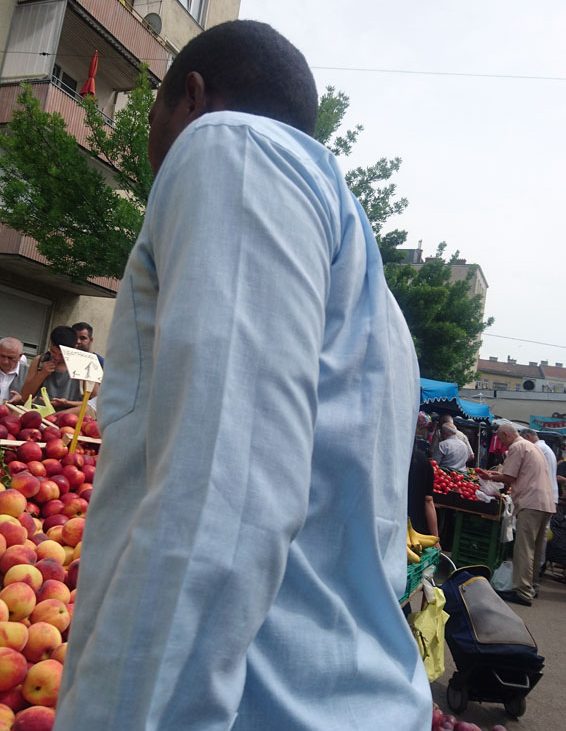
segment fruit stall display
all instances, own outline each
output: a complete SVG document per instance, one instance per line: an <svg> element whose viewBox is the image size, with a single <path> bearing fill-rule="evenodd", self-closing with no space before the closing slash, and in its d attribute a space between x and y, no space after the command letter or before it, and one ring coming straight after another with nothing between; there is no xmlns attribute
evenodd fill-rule
<svg viewBox="0 0 566 731"><path fill-rule="evenodd" d="M476 492L480 487L479 480L473 468L468 469L465 473L441 468L435 460L431 460L434 474L433 490L435 503L440 506L469 511L482 514L493 515L499 514L501 505L499 500L494 500L490 502L485 502L477 498Z"/></svg>
<svg viewBox="0 0 566 731"><path fill-rule="evenodd" d="M433 711L432 727L432 731L483 731L480 727L473 723L458 720L452 715L448 714L444 714L440 708L435 707ZM505 727L499 724L492 727L491 731L506 731Z"/></svg>
<svg viewBox="0 0 566 731"><path fill-rule="evenodd" d="M70 455L67 443L78 420L74 414L61 414L43 419L37 411L29 411L19 415L0 404L0 731L49 731L54 725L55 711L67 645L67 639L73 611L80 560L82 537L96 468L98 427L96 421L87 417L81 432L88 438Z"/></svg>

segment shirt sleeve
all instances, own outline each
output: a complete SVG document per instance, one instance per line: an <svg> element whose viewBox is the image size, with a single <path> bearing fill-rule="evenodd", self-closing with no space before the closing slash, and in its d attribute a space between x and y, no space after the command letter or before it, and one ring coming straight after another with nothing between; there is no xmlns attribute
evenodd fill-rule
<svg viewBox="0 0 566 731"><path fill-rule="evenodd" d="M523 452L518 449L510 449L504 461L502 468L502 474L504 474L516 478L518 475L521 467L523 456Z"/></svg>
<svg viewBox="0 0 566 731"><path fill-rule="evenodd" d="M182 484L183 539L170 542L164 529L153 572L168 575L167 584L175 586L170 626L159 629L151 642L163 643L163 656L156 685L173 688L181 681L188 690L167 704L168 692L152 700L151 718L160 719L159 728L185 728L186 719L195 719L194 728L228 728L239 703L245 677L245 652L265 619L282 581L289 547L305 520L308 503L319 368L332 257L330 226L317 186L301 167L301 162L245 127L203 126L171 150L163 176L158 179L150 230L159 293L156 308L152 387L148 409L149 424L159 424L147 446L148 484L168 501L175 485ZM171 377L171 363L175 363L176 377Z"/></svg>

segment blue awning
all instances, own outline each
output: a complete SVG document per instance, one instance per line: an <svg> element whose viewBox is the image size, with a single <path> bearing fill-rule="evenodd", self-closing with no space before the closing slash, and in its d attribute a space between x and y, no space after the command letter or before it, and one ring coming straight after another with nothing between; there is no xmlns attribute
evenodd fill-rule
<svg viewBox="0 0 566 731"><path fill-rule="evenodd" d="M421 378L421 405L437 405L457 415L478 421L490 421L494 418L488 405L460 398L458 394L458 385L454 383L444 382L425 378Z"/></svg>

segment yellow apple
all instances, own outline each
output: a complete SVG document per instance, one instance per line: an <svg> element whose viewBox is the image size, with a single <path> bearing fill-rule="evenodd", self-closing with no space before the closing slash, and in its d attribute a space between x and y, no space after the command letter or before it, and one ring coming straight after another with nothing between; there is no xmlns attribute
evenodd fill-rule
<svg viewBox="0 0 566 731"><path fill-rule="evenodd" d="M3 588L0 592L0 598L7 604L9 611L9 619L12 621L17 621L28 617L32 612L36 604L36 596L34 591L27 583L21 582L15 582Z"/></svg>
<svg viewBox="0 0 566 731"><path fill-rule="evenodd" d="M2 621L0 624L0 647L8 647L17 651L21 652L25 646L28 640L28 630L21 622L7 621Z"/></svg>
<svg viewBox="0 0 566 731"><path fill-rule="evenodd" d="M57 599L68 605L70 601L70 590L63 582L53 579L45 580L37 592L37 601L41 602L47 599Z"/></svg>
<svg viewBox="0 0 566 731"><path fill-rule="evenodd" d="M22 695L32 705L52 707L56 706L63 668L62 664L55 660L48 659L39 662L33 665L29 670L22 686Z"/></svg>
<svg viewBox="0 0 566 731"><path fill-rule="evenodd" d="M52 539L47 539L36 546L36 552L38 560L46 558L52 558L62 565L63 565L66 557L64 547L58 542Z"/></svg>
<svg viewBox="0 0 566 731"><path fill-rule="evenodd" d="M53 625L62 632L70 625L70 613L65 604L59 600L55 599L47 599L39 602L31 614L30 618L33 626L36 622L46 622Z"/></svg>
<svg viewBox="0 0 566 731"><path fill-rule="evenodd" d="M55 712L54 708L34 705L20 711L16 714L15 723L13 727L13 731L44 731L53 729L55 721Z"/></svg>
<svg viewBox="0 0 566 731"><path fill-rule="evenodd" d="M62 644L62 639L60 631L51 624L44 622L38 622L31 625L28 631L28 640L22 651L22 653L29 662L34 663L48 659L60 659L56 657L52 658L52 652Z"/></svg>
<svg viewBox="0 0 566 731"><path fill-rule="evenodd" d="M7 571L4 577L4 586L17 582L22 582L27 584L36 592L39 590L43 583L43 575L34 565L28 564L16 564Z"/></svg>
<svg viewBox="0 0 566 731"><path fill-rule="evenodd" d="M0 649L0 692L8 691L23 682L28 670L27 662L24 656L20 653L10 648L4 647Z"/></svg>

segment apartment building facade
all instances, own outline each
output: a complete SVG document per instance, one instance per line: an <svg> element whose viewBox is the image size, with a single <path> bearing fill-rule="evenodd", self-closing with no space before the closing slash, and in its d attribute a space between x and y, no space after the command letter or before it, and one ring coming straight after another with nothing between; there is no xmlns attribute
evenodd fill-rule
<svg viewBox="0 0 566 731"><path fill-rule="evenodd" d="M240 0L3 0L0 4L0 126L10 121L22 81L29 83L43 110L62 114L69 131L85 149L88 143L79 91L87 77L90 62L95 50L99 55L96 89L97 106L110 128L114 114L125 102L125 95L134 87L140 64L146 63L152 86L158 87L175 55L193 37L206 28L238 16ZM52 272L31 238L0 225L0 337L10 335L22 338L26 354L32 356L44 350L49 331L53 326L85 320L94 324L97 351L103 353L119 282L98 277L81 285Z"/></svg>

